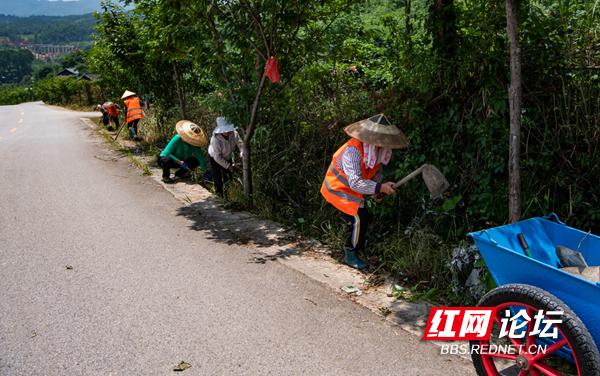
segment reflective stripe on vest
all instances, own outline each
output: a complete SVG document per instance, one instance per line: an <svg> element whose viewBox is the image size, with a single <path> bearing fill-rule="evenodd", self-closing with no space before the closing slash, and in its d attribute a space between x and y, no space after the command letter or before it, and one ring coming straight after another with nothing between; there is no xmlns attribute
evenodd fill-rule
<svg viewBox="0 0 600 376"><path fill-rule="evenodd" d="M332 204L339 210L349 215L356 215L363 199L363 195L351 189L348 179L344 172L338 169L338 160L343 154L348 147L353 147L357 149L361 156L361 175L363 179L373 179L380 167L379 163L372 169L367 169L363 160L364 155L362 142L356 139L352 139L337 150L327 171L320 191L326 201Z"/></svg>
<svg viewBox="0 0 600 376"><path fill-rule="evenodd" d="M340 182L346 186L350 187L348 180L343 176L334 168L333 164L330 164L329 169L329 171L333 173Z"/></svg>
<svg viewBox="0 0 600 376"><path fill-rule="evenodd" d="M133 97L125 100L125 102L127 109L127 117L126 122L128 123L134 120L143 118L143 114L139 98L137 97Z"/></svg>
<svg viewBox="0 0 600 376"><path fill-rule="evenodd" d="M352 196L340 191L336 191L332 189L326 179L323 183L325 187L331 194L332 194L339 197L353 202L359 203L363 200L362 199L357 197Z"/></svg>

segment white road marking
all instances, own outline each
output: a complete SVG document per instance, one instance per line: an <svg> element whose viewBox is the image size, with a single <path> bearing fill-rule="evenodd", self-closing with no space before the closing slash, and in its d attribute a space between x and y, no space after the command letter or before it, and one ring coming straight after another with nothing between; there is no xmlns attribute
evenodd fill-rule
<svg viewBox="0 0 600 376"><path fill-rule="evenodd" d="M18 123L21 124L23 123L23 119L19 119Z"/></svg>
<svg viewBox="0 0 600 376"><path fill-rule="evenodd" d="M17 128L13 128L9 131L12 133L16 132Z"/></svg>

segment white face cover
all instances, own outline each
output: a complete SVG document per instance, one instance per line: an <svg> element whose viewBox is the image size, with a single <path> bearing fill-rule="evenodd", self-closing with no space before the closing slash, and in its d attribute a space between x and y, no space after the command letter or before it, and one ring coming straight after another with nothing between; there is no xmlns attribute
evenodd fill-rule
<svg viewBox="0 0 600 376"><path fill-rule="evenodd" d="M391 157L392 151L392 149L377 147L377 163L380 163L384 165L387 165Z"/></svg>

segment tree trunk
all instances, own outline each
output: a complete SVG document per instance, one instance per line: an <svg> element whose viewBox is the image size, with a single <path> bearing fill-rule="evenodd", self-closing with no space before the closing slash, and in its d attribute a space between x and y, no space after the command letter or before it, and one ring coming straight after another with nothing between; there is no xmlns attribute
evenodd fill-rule
<svg viewBox="0 0 600 376"><path fill-rule="evenodd" d="M411 0L407 0L405 3L405 39L406 47L409 52L412 52L412 34L411 11Z"/></svg>
<svg viewBox="0 0 600 376"><path fill-rule="evenodd" d="M433 47L440 57L446 58L448 59L454 57L457 47L457 37L456 14L454 0L434 0L430 8L430 26L433 39Z"/></svg>
<svg viewBox="0 0 600 376"><path fill-rule="evenodd" d="M520 219L521 211L521 194L520 171L520 124L521 102L521 65L520 54L521 54L518 35L517 0L506 0L507 24L507 32L509 41L510 53L511 81L509 92L510 124L509 153L509 160L508 164L509 174L509 218L510 222L515 222Z"/></svg>
<svg viewBox="0 0 600 376"><path fill-rule="evenodd" d="M178 94L180 114L182 119L187 119L187 116L185 104L185 95L179 71L177 65L175 61L172 62L173 68L177 93Z"/></svg>
<svg viewBox="0 0 600 376"><path fill-rule="evenodd" d="M87 99L87 103L88 105L92 105L94 101L93 95L92 94L91 85L89 82L85 82L84 85L85 92Z"/></svg>
<svg viewBox="0 0 600 376"><path fill-rule="evenodd" d="M263 73L261 77L255 98L253 103L250 120L245 132L242 149L243 155L242 161L243 163L243 175L244 193L247 198L251 198L253 193L251 162L251 152L250 143L256 127L256 120L258 112L258 105L263 92L266 77Z"/></svg>

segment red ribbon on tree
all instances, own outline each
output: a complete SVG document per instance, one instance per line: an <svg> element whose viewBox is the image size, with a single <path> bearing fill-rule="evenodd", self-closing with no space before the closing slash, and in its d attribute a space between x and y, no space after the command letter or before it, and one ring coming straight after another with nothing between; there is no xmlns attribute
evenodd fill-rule
<svg viewBox="0 0 600 376"><path fill-rule="evenodd" d="M267 76L272 83L278 83L280 80L280 75L278 69L278 62L276 57L275 56L271 56L267 61L265 66L264 75Z"/></svg>

